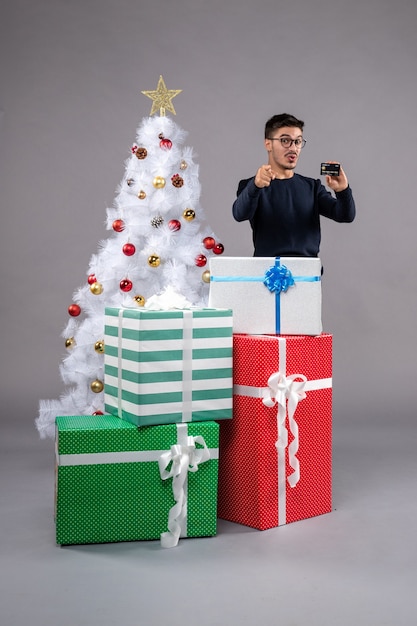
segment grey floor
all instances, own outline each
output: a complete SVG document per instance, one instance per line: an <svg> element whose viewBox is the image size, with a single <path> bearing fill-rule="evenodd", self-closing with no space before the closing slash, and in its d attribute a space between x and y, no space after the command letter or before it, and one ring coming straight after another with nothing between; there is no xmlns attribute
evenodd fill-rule
<svg viewBox="0 0 417 626"><path fill-rule="evenodd" d="M176 549L163 550L157 541L83 546L57 547L54 542L53 504L54 464L53 441L40 441L30 421L3 416L1 423L0 460L1 502L0 535L1 546L0 625L5 626L150 626L205 625L352 626L401 626L417 624L417 509L416 488L417 464L415 424L414 415L367 416L357 415L334 422L334 510L330 514L263 532L221 521L215 538L183 539Z"/></svg>

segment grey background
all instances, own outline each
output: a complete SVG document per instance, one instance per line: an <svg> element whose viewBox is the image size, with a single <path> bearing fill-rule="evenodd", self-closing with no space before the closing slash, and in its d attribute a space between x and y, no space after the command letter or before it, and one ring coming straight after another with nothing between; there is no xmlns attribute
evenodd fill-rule
<svg viewBox="0 0 417 626"><path fill-rule="evenodd" d="M216 601L205 598L204 590L195 583L192 594L204 607L200 623L281 624L412 624L416 606L411 584L417 556L411 522L415 516L415 382L416 360L415 191L417 6L414 0L348 2L340 0L259 0L241 4L238 0L157 0L148 3L129 0L3 0L0 17L0 120L1 428L2 546L7 565L2 567L5 624L95 624L125 623L159 624L168 617L156 601L158 617L135 620L134 581L139 574L149 598L164 578L166 603L181 605L185 572L212 590ZM150 111L151 101L139 92L155 89L161 73L169 89L184 90L174 101L177 123L188 132L187 142L198 155L204 212L229 256L253 255L249 224L235 224L230 213L239 179L252 175L265 160L262 131L267 117L284 110L304 119L306 143L297 171L317 178L321 160L340 159L348 175L357 205L357 219L349 226L323 221L323 318L325 331L334 333L335 512L330 516L263 534L223 523L217 540L186 541L179 551L160 553L150 545L106 546L60 552L53 544L53 442L39 441L34 426L39 398L58 398L63 388L57 369L64 352L61 334L74 289L84 282L89 258L107 232L104 227L106 206L111 206L137 126ZM113 571L129 585L119 601L111 602ZM293 612L281 603L281 623L276 612L279 593L292 601Z"/></svg>
<svg viewBox="0 0 417 626"><path fill-rule="evenodd" d="M411 1L366 0L360 3L296 0L290 4L265 0L254 3L192 1L135 3L131 0L74 2L18 0L4 3L1 25L1 88L2 130L1 201L2 341L2 394L11 410L18 402L24 410L18 419L30 420L36 415L38 398L58 397L62 389L57 367L65 351L60 333L67 320L67 308L75 288L84 283L88 262L100 239L109 235L104 227L105 207L112 204L138 124L150 111L151 101L139 92L155 88L161 73L169 89L184 89L174 100L177 123L189 133L187 143L195 149L200 167L203 206L211 225L231 256L253 254L249 224L236 224L230 214L239 179L252 175L265 158L262 129L268 116L286 110L304 119L306 143L297 171L318 178L320 161L333 158L342 161L354 191L358 215L353 225L340 225L324 220L321 255L325 268L323 314L325 330L335 335L335 396L339 415L365 408L377 417L384 411L408 409L413 399L416 294L414 234L417 222L414 199L415 148L417 136L415 117L416 5Z"/></svg>

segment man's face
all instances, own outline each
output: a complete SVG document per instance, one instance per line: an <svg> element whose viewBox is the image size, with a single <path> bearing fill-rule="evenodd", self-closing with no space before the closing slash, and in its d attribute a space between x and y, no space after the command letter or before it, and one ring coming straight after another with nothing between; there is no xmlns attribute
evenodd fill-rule
<svg viewBox="0 0 417 626"><path fill-rule="evenodd" d="M296 127L283 127L272 131L269 138L265 140L265 146L269 155L269 163L274 170L291 170L295 169L301 149L301 145L297 147L291 140L302 139L302 130ZM284 143L286 139L288 146ZM280 141L283 140L284 144Z"/></svg>

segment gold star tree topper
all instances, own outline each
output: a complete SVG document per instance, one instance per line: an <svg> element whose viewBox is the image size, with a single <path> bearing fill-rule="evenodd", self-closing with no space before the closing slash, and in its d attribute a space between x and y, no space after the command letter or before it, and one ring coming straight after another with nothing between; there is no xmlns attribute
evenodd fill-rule
<svg viewBox="0 0 417 626"><path fill-rule="evenodd" d="M165 116L166 109L175 115L177 115L171 100L183 90L168 90L165 84L162 74L159 79L157 89L153 91L142 91L142 93L154 101L153 102L150 114L151 116L159 110L160 116Z"/></svg>

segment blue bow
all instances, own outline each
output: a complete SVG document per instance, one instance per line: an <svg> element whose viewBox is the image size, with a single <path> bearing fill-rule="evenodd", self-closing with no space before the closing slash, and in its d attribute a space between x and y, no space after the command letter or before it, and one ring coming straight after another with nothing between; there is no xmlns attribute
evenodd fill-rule
<svg viewBox="0 0 417 626"><path fill-rule="evenodd" d="M278 293L282 292L286 292L289 288L295 284L293 276L290 270L284 265L275 265L270 268L265 272L265 276L263 282L270 291Z"/></svg>

